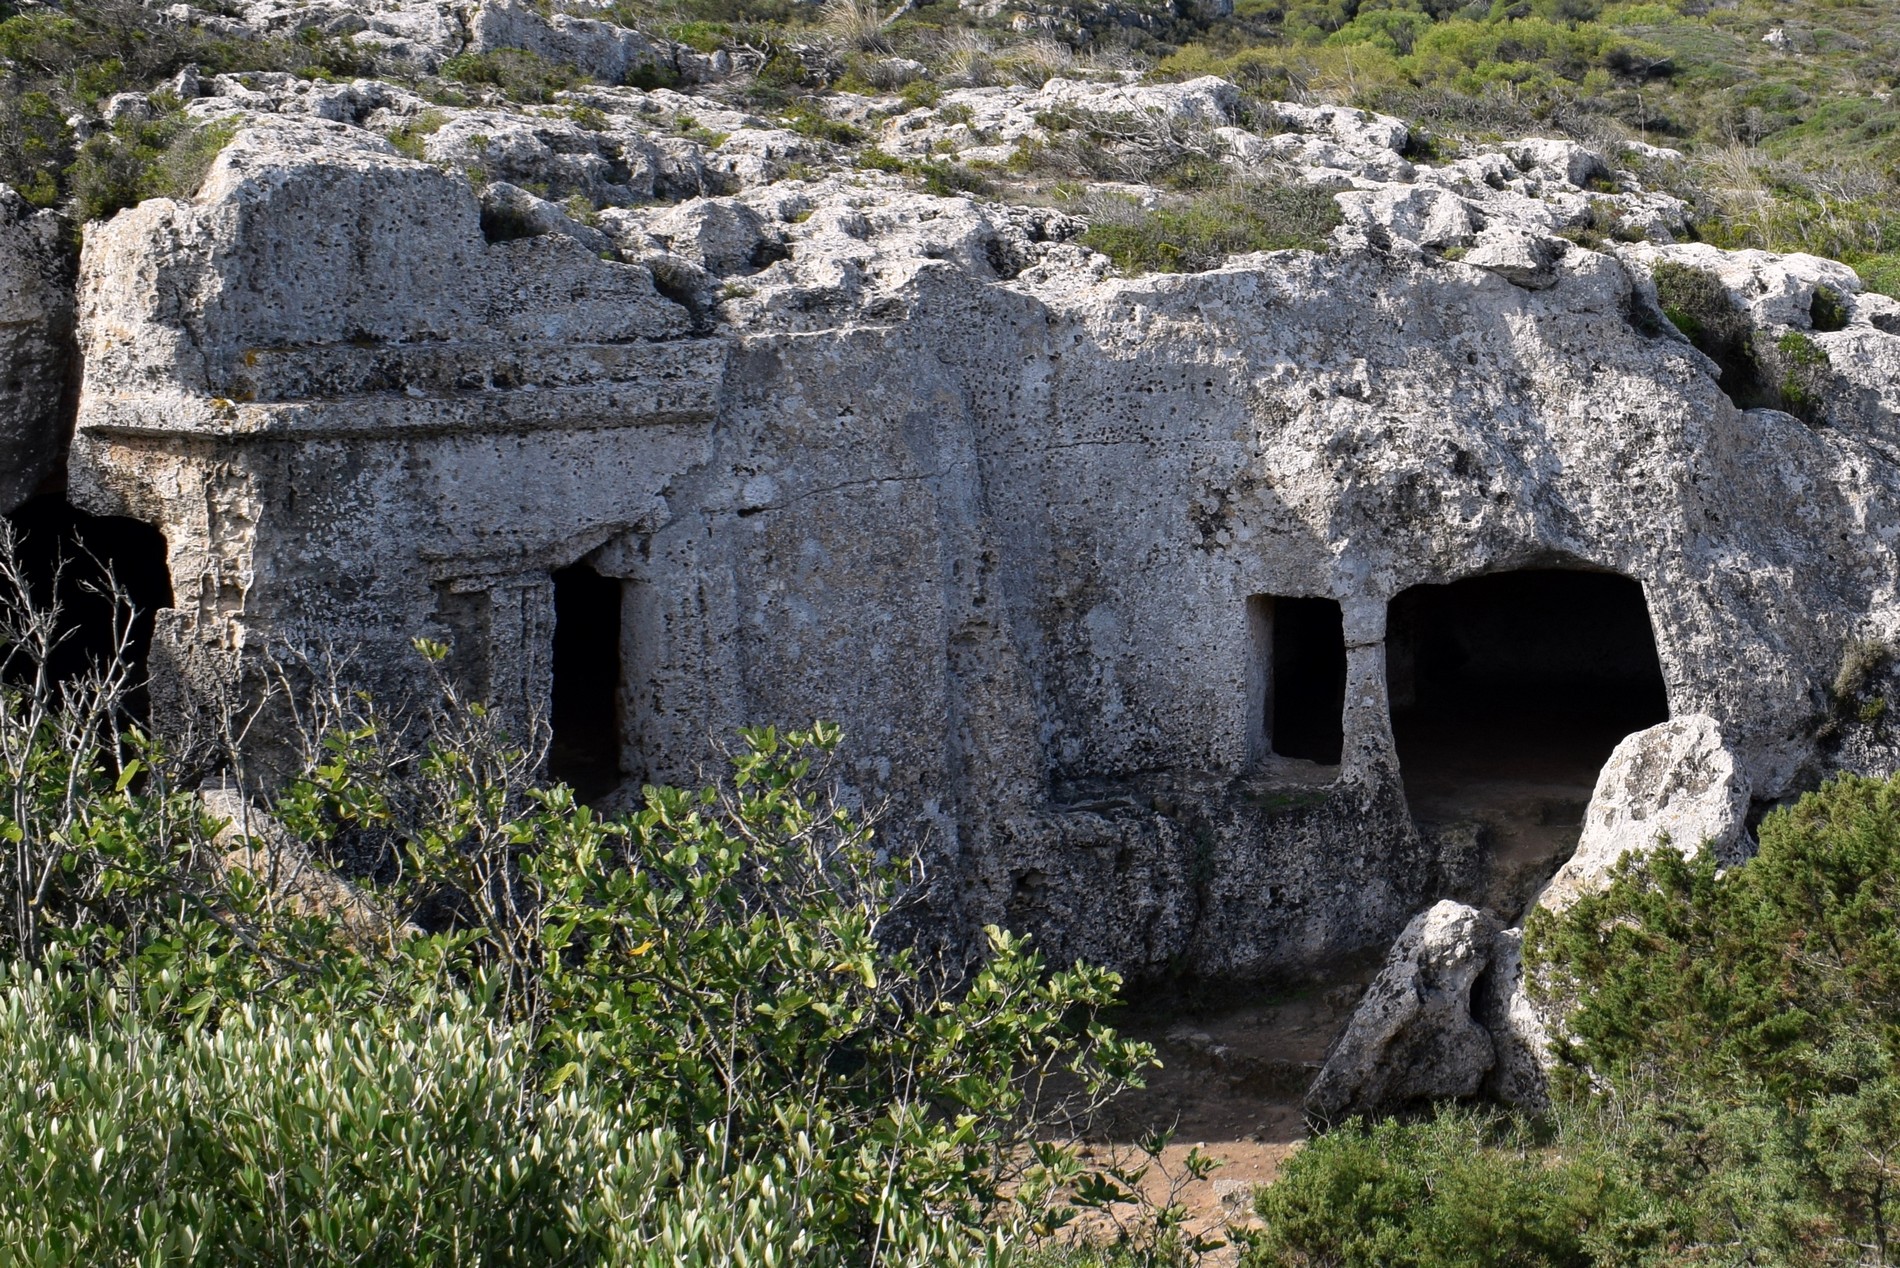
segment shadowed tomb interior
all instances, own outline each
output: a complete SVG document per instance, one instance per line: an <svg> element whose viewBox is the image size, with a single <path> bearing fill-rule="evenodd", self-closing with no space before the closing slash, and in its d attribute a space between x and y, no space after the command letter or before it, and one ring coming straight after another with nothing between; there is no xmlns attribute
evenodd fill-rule
<svg viewBox="0 0 1900 1268"><path fill-rule="evenodd" d="M59 604L61 631L47 667L54 681L66 681L111 658L117 644L123 647L135 684L125 702L135 717L144 718L149 704L145 687L156 613L174 603L164 536L153 526L131 518L95 516L79 510L57 495L35 498L6 518L17 540L16 558L22 577L36 605ZM9 667L12 673L30 672L22 662Z"/></svg>
<svg viewBox="0 0 1900 1268"><path fill-rule="evenodd" d="M1545 569L1483 575L1448 584L1415 586L1393 597L1388 616L1387 669L1395 739L1408 799L1421 828L1454 853L1462 843L1472 859L1447 862L1447 888L1482 898L1507 919L1575 848L1582 816L1600 768L1623 736L1668 719L1669 706L1643 591L1636 581L1608 572Z"/></svg>
<svg viewBox="0 0 1900 1268"><path fill-rule="evenodd" d="M549 769L552 778L568 783L584 802L612 792L621 779L622 641L622 583L581 563L553 573L555 622L552 644L552 688Z"/></svg>
<svg viewBox="0 0 1900 1268"><path fill-rule="evenodd" d="M1249 609L1258 679L1253 688L1261 706L1251 746L1257 759L1271 756L1334 766L1340 762L1343 744L1343 717L1347 668L1341 606L1334 598L1260 596L1250 598Z"/></svg>

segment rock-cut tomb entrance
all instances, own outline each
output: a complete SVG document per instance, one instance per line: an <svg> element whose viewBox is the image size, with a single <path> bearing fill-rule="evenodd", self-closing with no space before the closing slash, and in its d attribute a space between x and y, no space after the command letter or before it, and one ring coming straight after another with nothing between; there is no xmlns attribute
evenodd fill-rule
<svg viewBox="0 0 1900 1268"><path fill-rule="evenodd" d="M1410 588L1391 599L1387 625L1387 678L1397 752L1410 806L1421 829L1439 848L1444 887L1467 901L1480 900L1508 920L1575 848L1585 808L1601 767L1622 737L1668 719L1668 698L1641 584L1613 572L1530 568Z"/></svg>
<svg viewBox="0 0 1900 1268"><path fill-rule="evenodd" d="M623 581L602 575L583 561L552 573L554 617L551 657L550 739L548 763L550 776L570 785L584 802L613 792L623 779L626 694L623 664Z"/></svg>
<svg viewBox="0 0 1900 1268"><path fill-rule="evenodd" d="M67 683L111 662L120 661L127 672L128 693L123 703L135 720L147 719L150 707L146 684L158 612L174 605L165 538L156 527L128 517L97 516L78 510L56 494L32 499L4 518L14 541L15 580L24 586L37 610L58 609L59 623L45 670L54 684ZM5 672L15 680L35 670L26 656L8 657Z"/></svg>

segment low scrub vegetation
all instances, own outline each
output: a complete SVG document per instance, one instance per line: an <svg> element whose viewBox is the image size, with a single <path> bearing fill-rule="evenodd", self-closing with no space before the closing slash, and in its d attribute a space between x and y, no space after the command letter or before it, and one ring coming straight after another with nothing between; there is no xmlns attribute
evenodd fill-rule
<svg viewBox="0 0 1900 1268"><path fill-rule="evenodd" d="M123 121L85 141L68 175L76 213L81 220L99 220L150 197L191 197L196 193L214 159L236 132L230 124L191 125L181 114L172 113L152 121Z"/></svg>
<svg viewBox="0 0 1900 1268"><path fill-rule="evenodd" d="M55 8L0 5L0 178L37 206L53 206L71 197L81 218L104 215L139 197L178 192L205 143L205 132L161 111L159 120L127 119L85 140L72 121L96 118L103 103L118 92L155 90L188 66L204 74L246 71L291 71L312 78L366 72L373 64L343 42L318 39L266 40L223 38L184 24L165 21L134 0L84 0ZM182 144L184 153L172 159L169 152Z"/></svg>
<svg viewBox="0 0 1900 1268"><path fill-rule="evenodd" d="M1756 328L1746 311L1734 300L1719 277L1708 270L1667 262L1657 265L1652 274L1658 300L1671 324L1719 367L1721 388L1740 406L1781 409L1816 425L1827 423L1831 389L1830 360L1827 351L1804 333L1789 331L1775 339ZM1844 322L1844 301L1832 291L1819 286L1810 305L1812 321L1816 330L1839 329Z"/></svg>
<svg viewBox="0 0 1900 1268"><path fill-rule="evenodd" d="M0 1124L0 1240L18 1264L178 1263L577 1264L1012 1264L1063 1233L1083 1208L1127 1204L1129 1172L1089 1164L1062 1141L1153 1058L1102 1023L1119 981L1097 967L1050 968L1025 940L992 929L977 959L945 954L911 934L923 879L914 866L879 854L870 826L829 796L822 766L840 739L834 728L746 731L723 783L695 791L652 787L638 813L602 816L536 779L537 761L445 681L397 714L341 692L301 700L309 760L255 820L196 792L206 753L175 754L137 730L122 707L136 681L123 655L56 681L61 616L34 602L0 532L0 1012L0 1075L11 1110ZM1159 1263L1181 1248L1177 1213L1151 1210L1132 1252ZM441 665L448 649L420 643L418 669Z"/></svg>
<svg viewBox="0 0 1900 1268"><path fill-rule="evenodd" d="M1330 189L1298 183L1239 182L1189 194L1170 196L1150 206L1116 193L1091 195L1081 201L1090 226L1079 242L1105 254L1127 272L1196 272L1218 267L1228 256L1248 252L1294 249L1315 251L1326 249L1328 233L1340 222L1340 212Z"/></svg>
<svg viewBox="0 0 1900 1268"><path fill-rule="evenodd" d="M550 61L525 49L498 49L487 53L462 55L446 60L441 73L447 78L473 85L485 85L497 88L510 100L527 103L543 103L553 100L555 94L584 82L584 78L573 67Z"/></svg>
<svg viewBox="0 0 1900 1268"><path fill-rule="evenodd" d="M1621 865L1613 884L1557 918L1540 912L1526 933L1531 982L1544 999L1573 1001L1559 1048L1555 1115L1541 1126L1451 1109L1430 1122L1357 1125L1324 1136L1299 1153L1259 1203L1268 1228L1248 1254L1255 1265L1655 1264L1852 1265L1893 1263L1900 1255L1895 1188L1900 1172L1900 850L1900 781L1845 776L1762 821L1759 856L1732 870L1667 850Z"/></svg>

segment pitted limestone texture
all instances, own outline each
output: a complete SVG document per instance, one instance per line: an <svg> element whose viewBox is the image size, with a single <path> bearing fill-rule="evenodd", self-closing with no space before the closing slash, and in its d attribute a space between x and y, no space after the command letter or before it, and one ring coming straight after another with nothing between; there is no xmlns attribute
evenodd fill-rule
<svg viewBox="0 0 1900 1268"><path fill-rule="evenodd" d="M1298 151L1293 176L1333 187L1345 217L1328 250L1243 254L1204 274L1119 277L1064 211L924 193L885 172L828 170L822 144L795 158L762 126L691 140L711 189L648 180L620 139L566 155L567 133L523 109L523 154L635 200L588 218L508 196L530 233L484 233L484 203L468 181L387 143L404 103L379 120L228 106L241 128L193 200L147 202L87 231L79 285L84 378L69 477L73 499L162 529L176 591L152 655L185 703L252 674L271 648L356 647L364 686L389 695L412 683L412 638L450 642L452 669L517 718L547 720L555 698L566 570L580 565L619 590L617 663L594 672L613 705L580 730L623 800L645 780L693 782L713 738L748 723L841 722L845 796L883 809L886 842L925 853L953 935L995 920L1034 932L1054 960L1085 956L1142 974L1283 979L1386 946L1442 885L1476 883L1415 829L1409 804L1399 595L1532 571L1641 593L1649 722L1707 714L1753 797L1785 796L1821 771L1816 721L1849 640L1900 628L1900 484L1886 392L1869 378L1854 416L1826 429L1728 400L1709 360L1655 317L1645 244L1589 249L1560 236L1601 202L1664 250L1681 206L1623 180L1608 194L1585 157L1548 144L1423 166L1402 158L1403 124L1359 112L1281 113L1246 135ZM1167 116L1180 128L1241 128L1230 84L982 90L966 104L980 129L1035 128L1044 97L1098 118ZM1265 600L1326 604L1325 745L1277 753ZM615 137L648 134L694 105L682 93L589 88ZM1811 338L1894 356L1880 306L1833 272L1845 325ZM1552 638L1546 653L1575 687L1579 649ZM1801 283L1756 320L1794 320ZM1781 256L1761 267L1818 277L1805 260ZM1468 650L1504 667L1497 638Z"/></svg>
<svg viewBox="0 0 1900 1268"><path fill-rule="evenodd" d="M69 229L53 212L35 211L13 190L0 184L0 513L12 512L58 475L73 420L68 380L74 364L73 256L68 246Z"/></svg>

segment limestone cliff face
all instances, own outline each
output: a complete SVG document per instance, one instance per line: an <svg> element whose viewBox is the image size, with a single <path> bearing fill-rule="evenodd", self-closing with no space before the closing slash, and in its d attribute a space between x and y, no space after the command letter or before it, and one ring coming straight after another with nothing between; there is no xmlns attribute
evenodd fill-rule
<svg viewBox="0 0 1900 1268"><path fill-rule="evenodd" d="M0 513L12 512L57 471L71 422L69 390L74 320L70 256L62 240L67 228L52 212L36 212L11 190L0 185Z"/></svg>
<svg viewBox="0 0 1900 1268"><path fill-rule="evenodd" d="M178 606L161 621L157 658L180 710L279 650L346 649L371 687L402 691L417 634L452 642L456 670L525 720L547 714L554 571L580 561L622 582L620 759L629 781L692 779L712 737L743 723L834 718L846 727L848 782L957 892L955 919L1032 928L1053 955L1235 978L1299 972L1385 943L1430 896L1434 862L1407 815L1387 702L1386 603L1405 587L1521 567L1600 568L1642 583L1672 712L1718 721L1758 798L1782 794L1816 769L1816 727L1847 642L1900 633L1900 500L1885 302L1814 262L1769 259L1793 294L1767 321L1799 329L1817 284L1837 288L1850 310L1832 364L1857 403L1829 428L1730 403L1711 364L1659 318L1646 270L1668 244L1585 250L1553 232L1591 165L1562 147L1431 173L1398 159L1399 136L1321 119L1300 141L1310 162L1357 165L1333 251L1244 255L1209 273L1125 278L1068 240L1080 227L1057 212L919 195L875 173L785 183L491 243L468 184L343 123L260 116L238 135L193 203L152 201L88 231L79 292L85 375L71 474L78 502L163 527ZM1346 647L1345 740L1339 767L1295 770L1263 755L1256 595L1338 599ZM1627 206L1666 220L1665 200L1635 192Z"/></svg>

